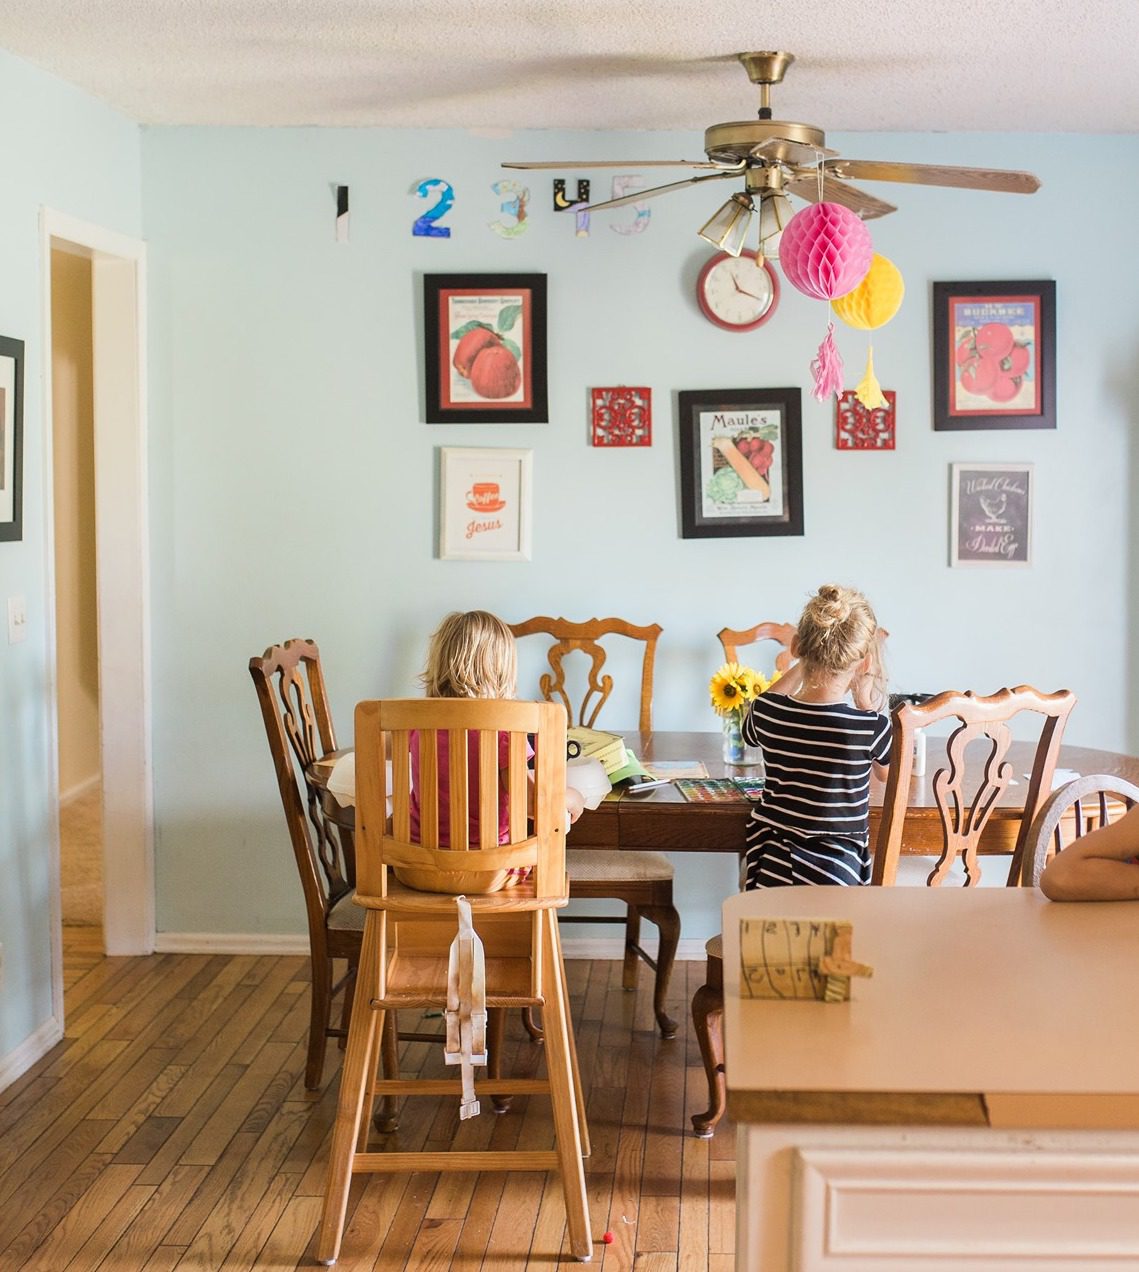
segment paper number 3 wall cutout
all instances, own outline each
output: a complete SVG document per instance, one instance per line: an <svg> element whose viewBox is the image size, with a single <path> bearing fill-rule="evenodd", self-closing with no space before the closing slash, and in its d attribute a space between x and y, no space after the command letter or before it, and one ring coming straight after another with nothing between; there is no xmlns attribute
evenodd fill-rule
<svg viewBox="0 0 1139 1272"><path fill-rule="evenodd" d="M412 185L410 192L420 198L429 199L434 195L437 201L413 222L412 232L413 236L436 238L448 238L452 235L450 227L439 224L451 209L454 203L453 187L447 181L439 179L425 179Z"/></svg>
<svg viewBox="0 0 1139 1272"><path fill-rule="evenodd" d="M488 223L490 229L500 236L507 239L517 238L528 228L527 207L530 197L530 190L515 180L502 180L492 183L491 190L503 200L500 204L500 211L513 218L512 222L498 220Z"/></svg>

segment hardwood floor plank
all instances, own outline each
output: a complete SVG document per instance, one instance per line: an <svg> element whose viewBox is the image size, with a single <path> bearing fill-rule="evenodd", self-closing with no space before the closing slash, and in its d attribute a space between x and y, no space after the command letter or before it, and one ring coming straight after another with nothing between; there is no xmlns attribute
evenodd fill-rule
<svg viewBox="0 0 1139 1272"><path fill-rule="evenodd" d="M67 1037L0 1096L0 1269L4 1272L95 1272L287 1272L312 1267L343 1053L330 1044L320 1091L304 1090L308 1005L308 961L297 957L169 955L109 960L89 935L74 946L65 932ZM727 1269L734 1252L734 1131L725 1118L712 1142L694 1139L687 1119L706 1105L706 1087L688 1011L689 998L703 980L703 965L678 964L666 1005L682 1025L675 1040L660 1041L652 1018L651 977L643 972L636 992L623 992L618 962L570 960L567 976L593 1151L585 1166L595 1260L612 1270ZM338 1272L393 1272L398 1268L485 1270L571 1265L561 1183L556 1173L462 1173L361 1176L351 1188ZM397 1133L370 1136L370 1152L550 1148L554 1124L547 1097L516 1097L511 1111L459 1122L455 1097L404 1100ZM437 1033L439 1042L400 1044L402 1072L433 1078L454 1076L443 1063L441 1019L408 1011L400 1026ZM545 1050L526 1037L516 1016L507 1021L503 1071L525 1079L545 1073Z"/></svg>
<svg viewBox="0 0 1139 1272"><path fill-rule="evenodd" d="M131 1188L138 1173L138 1167L108 1164L35 1249L23 1262L11 1264L22 1272L61 1272L97 1228L107 1214Z"/></svg>
<svg viewBox="0 0 1139 1272"><path fill-rule="evenodd" d="M124 1272L128 1269L147 1267L161 1247L174 1252L171 1268L182 1255L183 1246L164 1245L167 1234L208 1173L208 1167L175 1166L152 1192L148 1201L111 1249L105 1261L105 1272Z"/></svg>

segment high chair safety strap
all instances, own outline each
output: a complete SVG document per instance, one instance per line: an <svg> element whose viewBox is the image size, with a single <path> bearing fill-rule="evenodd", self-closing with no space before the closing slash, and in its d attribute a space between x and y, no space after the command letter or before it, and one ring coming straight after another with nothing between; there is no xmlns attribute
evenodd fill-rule
<svg viewBox="0 0 1139 1272"><path fill-rule="evenodd" d="M458 914L458 932L450 947L447 989L445 1063L461 1065L462 1094L459 1119L464 1120L479 1115L480 1107L475 1094L473 1066L486 1066L486 992L484 947L473 926L470 904L464 896L456 898Z"/></svg>

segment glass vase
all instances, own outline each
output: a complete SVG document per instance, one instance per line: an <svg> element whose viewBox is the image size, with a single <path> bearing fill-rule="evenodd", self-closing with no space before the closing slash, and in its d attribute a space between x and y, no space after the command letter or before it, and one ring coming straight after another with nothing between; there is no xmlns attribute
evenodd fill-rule
<svg viewBox="0 0 1139 1272"><path fill-rule="evenodd" d="M762 766L763 761L761 748L745 744L742 733L742 715L736 711L722 717L722 757L725 764L740 767L753 767Z"/></svg>

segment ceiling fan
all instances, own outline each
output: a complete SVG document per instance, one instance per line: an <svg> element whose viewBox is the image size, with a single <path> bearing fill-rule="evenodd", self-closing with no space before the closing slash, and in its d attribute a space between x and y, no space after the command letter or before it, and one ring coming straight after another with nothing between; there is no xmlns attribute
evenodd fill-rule
<svg viewBox="0 0 1139 1272"><path fill-rule="evenodd" d="M501 166L519 169L560 169L683 167L704 170L683 179L600 202L576 205L568 210L594 212L614 208L708 182L743 179L743 185L698 232L732 256L740 253L753 212L759 212L760 255L793 215L788 193L811 202L827 201L842 205L867 220L896 211L895 206L849 183L848 178L1027 194L1037 191L1040 183L1033 174L1021 171L848 159L825 147L825 131L811 124L772 119L771 87L781 83L795 56L785 52L756 51L737 54L750 79L761 89L758 120L714 124L705 131L705 160L692 161L513 162Z"/></svg>

